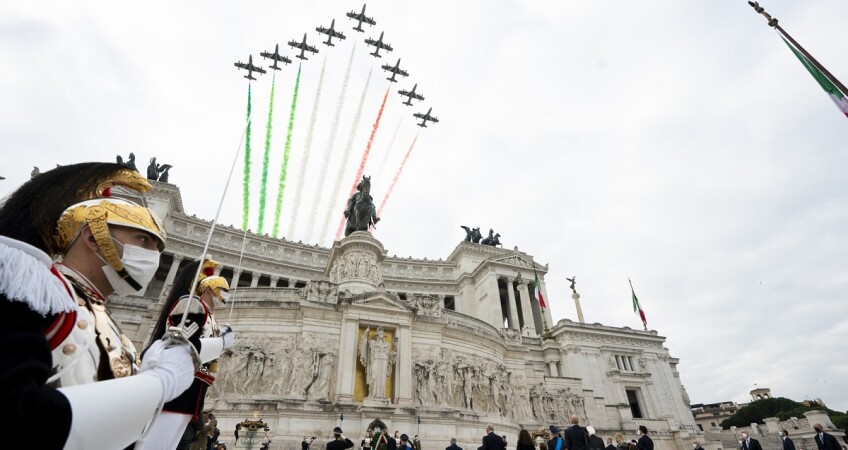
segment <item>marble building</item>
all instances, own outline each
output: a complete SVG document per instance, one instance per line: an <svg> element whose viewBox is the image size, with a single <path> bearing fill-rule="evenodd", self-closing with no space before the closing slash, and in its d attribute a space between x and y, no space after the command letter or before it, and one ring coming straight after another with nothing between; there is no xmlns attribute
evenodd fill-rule
<svg viewBox="0 0 848 450"><path fill-rule="evenodd" d="M216 313L219 322L232 324L239 338L221 359L218 377L209 394L206 406L214 408L223 439L231 448L234 425L248 417L260 417L270 428L271 448L298 448L304 436L327 438L333 427L340 424L356 443L370 423L380 420L388 429L420 435L424 447L443 449L454 436L464 448L476 448L489 422L514 445L519 430L566 424L574 413L605 437L619 431L634 439L638 425L646 425L659 450L685 447L698 432L677 368L679 360L671 356L658 333L562 319L554 322L549 310L540 309L534 271L542 279L541 294L547 298L543 281L548 268L523 251L461 242L444 259L434 260L390 256L384 245L367 232L357 232L327 248L247 233L218 225L211 240L210 256L224 264L221 274L231 280L232 297L227 308ZM179 269L200 255L212 223L185 213L178 187L172 184L153 182L155 189L146 195L146 202L164 218L169 239L156 277L142 296L116 299L110 305L125 332L140 348L147 339L163 300Z"/></svg>

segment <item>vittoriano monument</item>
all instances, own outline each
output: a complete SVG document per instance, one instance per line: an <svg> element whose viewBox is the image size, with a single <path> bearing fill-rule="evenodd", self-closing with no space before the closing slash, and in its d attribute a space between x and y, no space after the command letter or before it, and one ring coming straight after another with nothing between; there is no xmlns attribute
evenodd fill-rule
<svg viewBox="0 0 848 450"><path fill-rule="evenodd" d="M376 214L376 209L370 191L370 177L364 175L357 187L357 191L348 201L344 215L347 220L345 231L345 237L356 231L368 231L371 226L376 224L380 219Z"/></svg>

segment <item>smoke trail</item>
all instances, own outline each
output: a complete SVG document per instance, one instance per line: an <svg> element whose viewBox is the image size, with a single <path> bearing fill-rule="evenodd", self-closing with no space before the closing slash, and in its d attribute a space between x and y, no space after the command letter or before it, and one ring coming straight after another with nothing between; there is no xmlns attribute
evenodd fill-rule
<svg viewBox="0 0 848 450"><path fill-rule="evenodd" d="M340 211L335 209L338 202L345 167L346 167L352 150L357 130L360 122L362 110L368 89L372 73L370 70L355 115L352 126L337 174L330 200L329 209L326 214L319 239L323 238L327 234L334 212L339 213Z"/></svg>
<svg viewBox="0 0 848 450"><path fill-rule="evenodd" d="M306 242L310 242L318 212L321 199L331 153L335 142L338 130L340 116L344 103L353 61L356 45L354 44L350 56L336 110L331 126L329 141L325 153L317 184L317 192L315 198L315 206L311 208L306 233Z"/></svg>
<svg viewBox="0 0 848 450"><path fill-rule="evenodd" d="M385 93L376 119L371 132L366 148L364 152L348 197L352 195L356 192L356 188L364 172L364 170L375 136L377 130L385 107L386 101L391 87L391 83ZM336 239L340 238L344 225L344 219L343 217L336 232Z"/></svg>
<svg viewBox="0 0 848 450"><path fill-rule="evenodd" d="M250 146L251 124L251 87L249 83L248 87L247 118L248 123L247 125L245 137L245 154L243 176L243 214L242 229L246 230L248 226L249 214L249 190L251 166L251 150Z"/></svg>
<svg viewBox="0 0 848 450"><path fill-rule="evenodd" d="M412 151L419 135L417 132L416 135L404 157L397 171L394 176L392 181L379 207L377 216L382 218L383 211L388 200L392 193L400 175L403 170Z"/></svg>
<svg viewBox="0 0 848 450"><path fill-rule="evenodd" d="M279 181L278 193L276 201L275 214L275 218L273 227L272 236L277 237L279 232L279 225L287 174L287 167L290 155L295 113L296 109L301 71L301 66L299 65L290 112L286 139L284 148L284 152Z"/></svg>
<svg viewBox="0 0 848 450"><path fill-rule="evenodd" d="M294 196L294 203L289 224L287 236L292 237L294 234L295 224L297 219L303 193L303 188L307 170L310 153L322 89L326 65L326 56L323 62L318 85L314 101L307 133L305 140L305 146L302 160L298 174L298 181Z"/></svg>
<svg viewBox="0 0 848 450"><path fill-rule="evenodd" d="M395 129L386 151L379 165L376 177L378 180L382 179L382 175L384 171L387 161L393 147L400 128L406 115L401 115L401 116Z"/></svg>
<svg viewBox="0 0 848 450"><path fill-rule="evenodd" d="M266 200L268 171L272 130L272 120L274 103L275 89L275 73L272 78L272 85L270 95L270 101L266 129L261 181L259 204L258 233L262 235L264 224L264 220Z"/></svg>

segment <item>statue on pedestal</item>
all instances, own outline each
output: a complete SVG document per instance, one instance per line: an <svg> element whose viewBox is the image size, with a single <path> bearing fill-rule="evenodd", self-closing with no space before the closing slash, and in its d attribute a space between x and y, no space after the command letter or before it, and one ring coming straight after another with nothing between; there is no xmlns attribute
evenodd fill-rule
<svg viewBox="0 0 848 450"><path fill-rule="evenodd" d="M466 232L466 236L465 241L468 242L479 243L482 237L479 227L474 228L470 228L466 226L461 226Z"/></svg>
<svg viewBox="0 0 848 450"><path fill-rule="evenodd" d="M366 380L368 387L368 398L377 399L385 399L385 393L387 381L391 375L391 371L397 355L396 350L390 350L390 344L386 342L384 332L382 327L378 327L375 339L369 339L370 327L364 331L360 340L359 349L359 360L366 369Z"/></svg>
<svg viewBox="0 0 848 450"><path fill-rule="evenodd" d="M348 201L344 216L347 220L345 231L345 237L356 231L368 231L371 226L376 224L380 219L377 215L373 199L370 195L370 177L364 176L357 186L357 191Z"/></svg>
<svg viewBox="0 0 848 450"><path fill-rule="evenodd" d="M168 170L173 167L168 164L161 165L156 162L156 157L152 157L150 160L150 164L147 168L147 179L155 181L168 182Z"/></svg>
<svg viewBox="0 0 848 450"><path fill-rule="evenodd" d="M493 229L490 229L488 237L482 240L480 243L484 245L495 246L497 246L501 244L499 240L500 234L498 233L494 233Z"/></svg>

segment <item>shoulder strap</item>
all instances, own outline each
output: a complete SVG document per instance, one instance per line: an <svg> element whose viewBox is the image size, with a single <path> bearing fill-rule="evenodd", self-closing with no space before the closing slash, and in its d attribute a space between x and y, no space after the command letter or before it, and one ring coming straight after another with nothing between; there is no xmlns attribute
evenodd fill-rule
<svg viewBox="0 0 848 450"><path fill-rule="evenodd" d="M558 436L557 437L557 444L555 448L555 450L561 450L562 444L562 438Z"/></svg>

